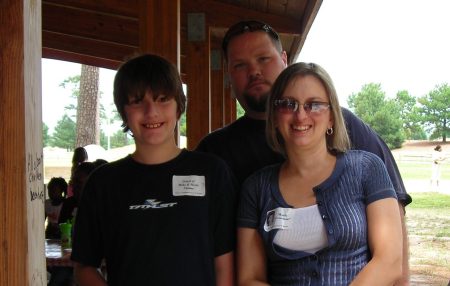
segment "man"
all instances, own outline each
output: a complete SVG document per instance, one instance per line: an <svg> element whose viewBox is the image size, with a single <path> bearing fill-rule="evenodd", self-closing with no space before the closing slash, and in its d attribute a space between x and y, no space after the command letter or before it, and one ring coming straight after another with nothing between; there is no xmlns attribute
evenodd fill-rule
<svg viewBox="0 0 450 286"><path fill-rule="evenodd" d="M287 54L282 48L278 33L267 24L259 21L241 21L229 28L223 40L222 48L227 64L228 73L233 91L237 99L245 111L245 115L233 123L206 136L198 145L197 150L215 154L225 160L234 172L240 184L251 174L262 167L282 161L284 158L270 149L265 138L265 120L266 102L272 85L277 77L287 66ZM389 149L382 139L368 126L347 109L343 109L344 117L353 149L365 150L376 154L384 161L397 194L402 215L404 240L403 247L404 256L403 269L403 280L397 284L407 285L409 280L408 251L407 235L404 219L404 207L411 202L411 197L407 194L395 161Z"/></svg>

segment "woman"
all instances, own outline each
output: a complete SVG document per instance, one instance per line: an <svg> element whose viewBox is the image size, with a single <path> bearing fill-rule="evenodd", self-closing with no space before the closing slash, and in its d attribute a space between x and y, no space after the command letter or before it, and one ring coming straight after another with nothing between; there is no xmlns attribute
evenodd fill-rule
<svg viewBox="0 0 450 286"><path fill-rule="evenodd" d="M436 145L432 154L432 167L431 186L433 191L436 191L439 187L439 182L441 174L441 165L445 158L442 153L442 149L441 145Z"/></svg>
<svg viewBox="0 0 450 286"><path fill-rule="evenodd" d="M85 148L83 147L78 147L74 149L74 151L72 159L71 173L68 186L68 197L74 196L73 195L73 179L74 173L77 167L82 163L88 161L88 154Z"/></svg>
<svg viewBox="0 0 450 286"><path fill-rule="evenodd" d="M402 234L399 211L395 193L384 165L378 157L365 151L349 151L349 141L335 90L329 75L317 64L297 63L284 70L275 82L268 102L267 139L272 148L286 156L285 162L262 169L246 180L243 186L238 214L238 281L240 285L391 285L401 276Z"/></svg>

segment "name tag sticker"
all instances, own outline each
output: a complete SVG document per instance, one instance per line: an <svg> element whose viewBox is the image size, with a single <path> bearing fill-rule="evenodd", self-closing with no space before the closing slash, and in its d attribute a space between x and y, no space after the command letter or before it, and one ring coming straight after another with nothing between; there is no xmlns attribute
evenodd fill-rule
<svg viewBox="0 0 450 286"><path fill-rule="evenodd" d="M191 176L178 176L174 175L172 180L173 190L173 196L205 196L205 177L203 176L189 175Z"/></svg>
<svg viewBox="0 0 450 286"><path fill-rule="evenodd" d="M277 208L267 212L266 220L264 226L264 230L268 232L269 231L273 229L288 229L291 227L292 221L292 209L290 208Z"/></svg>

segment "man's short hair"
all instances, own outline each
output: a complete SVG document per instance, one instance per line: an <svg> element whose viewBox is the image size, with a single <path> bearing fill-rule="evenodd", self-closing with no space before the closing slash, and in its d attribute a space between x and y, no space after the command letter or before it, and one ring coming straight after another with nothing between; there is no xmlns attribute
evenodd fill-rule
<svg viewBox="0 0 450 286"><path fill-rule="evenodd" d="M282 50L282 47L279 35L271 26L263 22L255 20L244 20L246 21L241 21L231 26L227 31L223 39L222 44L222 48L225 59L228 60L227 49L228 51L228 46L230 41L237 36L247 32L252 32L261 31L267 33L272 41L274 45L279 51L281 54Z"/></svg>

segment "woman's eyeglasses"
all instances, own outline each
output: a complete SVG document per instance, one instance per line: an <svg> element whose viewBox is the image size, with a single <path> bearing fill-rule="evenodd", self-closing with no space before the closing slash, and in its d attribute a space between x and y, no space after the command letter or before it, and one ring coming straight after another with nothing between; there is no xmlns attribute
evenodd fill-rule
<svg viewBox="0 0 450 286"><path fill-rule="evenodd" d="M283 99L279 99L274 101L275 110L281 113L287 114L291 114L295 112L302 106L304 111L308 114L317 115L323 113L326 109L332 108L330 104L326 102L318 102L312 101L301 104L296 100L288 98Z"/></svg>

